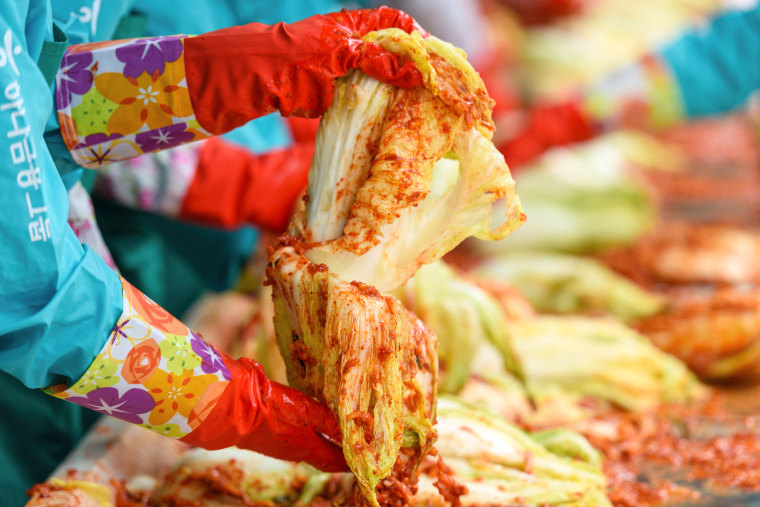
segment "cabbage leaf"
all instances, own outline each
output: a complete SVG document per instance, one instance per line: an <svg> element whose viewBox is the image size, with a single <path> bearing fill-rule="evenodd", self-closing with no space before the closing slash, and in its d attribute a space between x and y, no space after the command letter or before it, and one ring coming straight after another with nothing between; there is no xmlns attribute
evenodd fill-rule
<svg viewBox="0 0 760 507"><path fill-rule="evenodd" d="M491 103L480 78L458 49L432 37L424 40L394 33L395 43L402 45L425 44L428 60L434 70L435 88L394 88L355 71L339 81L333 104L320 123L317 147L310 172L305 205L295 216L293 233L307 242L306 255L313 263L327 265L330 270L346 280L360 280L386 292L399 287L422 265L435 261L469 236L487 240L502 239L519 226L524 219L511 176L502 156L491 142Z"/></svg>
<svg viewBox="0 0 760 507"><path fill-rule="evenodd" d="M272 285L275 310L275 328L279 347L286 364L289 384L327 404L336 415L342 431L344 455L365 497L376 506L375 489L380 480L389 476L405 437L415 442L422 456L428 452L435 438L433 423L435 419L437 373L436 336L394 298L381 295L376 289L359 282L344 282L322 266L312 264L292 246L282 245L271 254L267 277Z"/></svg>

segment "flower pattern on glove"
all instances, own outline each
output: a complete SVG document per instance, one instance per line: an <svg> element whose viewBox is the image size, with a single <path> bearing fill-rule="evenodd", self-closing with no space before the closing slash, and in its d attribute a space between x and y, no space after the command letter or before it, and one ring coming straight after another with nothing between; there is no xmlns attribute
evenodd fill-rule
<svg viewBox="0 0 760 507"><path fill-rule="evenodd" d="M140 415L152 411L157 403L146 391L139 389L130 389L122 394L117 388L110 387L92 390L84 397L69 397L67 400L95 411L133 423L138 424L142 422Z"/></svg>
<svg viewBox="0 0 760 507"><path fill-rule="evenodd" d="M123 310L106 343L84 375L70 387L53 387L46 389L49 394L117 418L153 429L163 434L180 438L192 431L212 408L232 377L221 356L214 349L170 314L123 279Z"/></svg>
<svg viewBox="0 0 760 507"><path fill-rule="evenodd" d="M160 345L161 355L166 358L166 369L176 375L181 375L184 370L189 369L191 370L201 365L202 361L200 357L195 354L190 345L190 341L187 336L177 335L167 335L167 338L162 341Z"/></svg>
<svg viewBox="0 0 760 507"><path fill-rule="evenodd" d="M119 382L119 378L115 375L118 369L118 365L114 364L103 358L98 358L92 364L78 382L70 388L74 393L84 394L88 393L94 389L104 388L112 386Z"/></svg>
<svg viewBox="0 0 760 507"><path fill-rule="evenodd" d="M208 137L209 133L200 126L195 118L186 81L184 59L184 35L143 39L133 39L106 45L96 43L73 46L67 49L56 79L56 96L60 128L65 142L76 162L83 166L93 168Z"/></svg>
<svg viewBox="0 0 760 507"><path fill-rule="evenodd" d="M215 373L220 372L225 380L231 380L231 375L219 353L198 335L192 332L190 339L192 349L202 360L201 369L207 373Z"/></svg>
<svg viewBox="0 0 760 507"><path fill-rule="evenodd" d="M184 67L181 61L173 64L168 64L166 73L160 76L160 80L151 75L144 73L136 77L128 77L119 73L100 73L94 80L95 89L106 99L117 106L106 123L107 133L146 135L160 128L172 126L174 118L184 118L193 114L187 89L178 85L184 78ZM77 107L89 106L93 111L103 106L91 100ZM136 133L145 126L149 129L144 132Z"/></svg>
<svg viewBox="0 0 760 507"><path fill-rule="evenodd" d="M158 367L161 357L161 350L155 340L151 338L138 343L126 356L124 365L122 367L122 377L127 383L134 384L139 384L152 377Z"/></svg>
<svg viewBox="0 0 760 507"><path fill-rule="evenodd" d="M157 129L152 131L141 133L136 135L135 140L144 152L149 152L162 150L170 148L192 141L195 136L193 132L188 131L186 123L181 123Z"/></svg>
<svg viewBox="0 0 760 507"><path fill-rule="evenodd" d="M180 438L184 435L180 428L177 424L166 424L157 426L148 424L142 424L140 425L148 429L169 437L174 438Z"/></svg>
<svg viewBox="0 0 760 507"><path fill-rule="evenodd" d="M200 394L212 383L220 381L215 375L195 375L192 370L184 370L180 376L160 370L143 384L149 389L150 394L156 405L151 411L148 421L150 425L162 425L169 421L178 413L185 419L189 417L191 409L198 400Z"/></svg>
<svg viewBox="0 0 760 507"><path fill-rule="evenodd" d="M71 103L72 93L83 95L92 87L93 79L93 74L89 69L93 60L92 52L72 53L67 60L65 65L62 64L56 76L56 88L66 91L59 96L59 107L67 107Z"/></svg>
<svg viewBox="0 0 760 507"><path fill-rule="evenodd" d="M125 64L123 71L124 76L136 78L143 73L151 75L164 73L166 63L175 61L183 54L183 43L175 37L156 37L158 38L137 39L132 43L114 50L117 59Z"/></svg>

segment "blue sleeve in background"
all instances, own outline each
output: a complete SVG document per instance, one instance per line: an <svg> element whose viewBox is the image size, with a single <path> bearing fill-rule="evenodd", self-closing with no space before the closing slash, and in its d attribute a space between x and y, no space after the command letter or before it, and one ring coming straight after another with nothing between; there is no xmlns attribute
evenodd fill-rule
<svg viewBox="0 0 760 507"><path fill-rule="evenodd" d="M660 57L671 69L679 85L687 116L692 117L711 115L729 111L743 105L752 93L760 87L760 6L746 11L730 11L716 17L707 25L695 27L667 46L659 52Z"/></svg>
<svg viewBox="0 0 760 507"><path fill-rule="evenodd" d="M291 23L316 14L324 14L352 7L349 2L334 0L287 0L275 2L267 2L244 0L232 0L238 17L237 22L239 24L254 21L269 24L280 22Z"/></svg>

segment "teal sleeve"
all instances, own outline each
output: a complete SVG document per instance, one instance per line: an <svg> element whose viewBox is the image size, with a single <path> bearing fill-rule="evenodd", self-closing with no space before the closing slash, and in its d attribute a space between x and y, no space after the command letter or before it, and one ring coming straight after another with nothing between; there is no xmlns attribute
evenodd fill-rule
<svg viewBox="0 0 760 507"><path fill-rule="evenodd" d="M65 188L44 141L45 124L53 107L46 82L28 48L38 46L39 24L49 21L41 17L23 18L18 11L24 7L11 2L0 5L0 33L13 56L0 61L0 125L5 135L0 137L0 199L4 205L0 230L0 369L16 377L28 387L37 388L77 380L88 367L104 343L121 312L122 302L120 279L97 255L79 243L67 222L68 202Z"/></svg>
<svg viewBox="0 0 760 507"><path fill-rule="evenodd" d="M357 8L351 2L340 0L282 0L277 2L242 0L229 0L236 14L236 24L242 24L253 21L268 24L274 24L278 22L292 23L316 14L324 14L339 11L344 8Z"/></svg>
<svg viewBox="0 0 760 507"><path fill-rule="evenodd" d="M164 35L174 33L183 33L197 34L252 22L271 24L279 22L291 23L312 15L338 11L349 3L338 0L280 0L276 2L264 0L195 0L189 5L186 0L135 0L133 8L149 16L145 34Z"/></svg>
<svg viewBox="0 0 760 507"><path fill-rule="evenodd" d="M276 113L255 119L240 127L222 135L223 138L244 148L254 153L263 153L271 150L287 148L292 145L293 141L288 127L279 114Z"/></svg>
<svg viewBox="0 0 760 507"><path fill-rule="evenodd" d="M686 116L693 117L716 114L729 111L743 105L751 94L760 87L760 6L746 11L730 11L716 17L708 24L696 27L659 51L660 58L671 70L678 84Z"/></svg>

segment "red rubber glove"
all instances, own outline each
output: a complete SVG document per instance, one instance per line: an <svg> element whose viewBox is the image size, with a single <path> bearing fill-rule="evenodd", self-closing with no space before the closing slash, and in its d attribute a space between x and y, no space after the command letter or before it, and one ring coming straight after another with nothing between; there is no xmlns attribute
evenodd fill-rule
<svg viewBox="0 0 760 507"><path fill-rule="evenodd" d="M394 27L410 32L416 29L426 35L408 14L386 7L375 9L358 10L313 16L289 25L282 23L270 26L256 23L229 28L190 38L185 41L185 63L188 88L197 120L207 130L216 134L228 131L252 119L278 110L285 116L317 117L329 107L333 96L334 80L354 68L387 83L405 87L421 85L421 74L412 63L385 50L375 43L365 43L359 38L371 31Z"/></svg>
<svg viewBox="0 0 760 507"><path fill-rule="evenodd" d="M530 111L525 125L518 135L501 144L498 148L503 154L508 165L513 168L525 164L552 147L570 144L587 140L596 134L591 120L582 109L576 101L563 103L537 107Z"/></svg>
<svg viewBox="0 0 760 507"><path fill-rule="evenodd" d="M314 144L319 125L319 120L315 118L303 118L292 116L287 119L290 128L291 134L295 142L300 143L304 142Z"/></svg>
<svg viewBox="0 0 760 507"><path fill-rule="evenodd" d="M218 396L216 403L204 403L207 413L198 415L205 418L199 426L180 440L193 445L209 449L217 449L233 446L258 452L275 458L292 461L304 461L323 471L340 472L348 470L340 445L341 435L336 419L327 406L294 389L269 380L259 364L247 358L236 360L221 354L233 378Z"/></svg>
<svg viewBox="0 0 760 507"><path fill-rule="evenodd" d="M280 232L286 228L295 201L307 185L309 170L314 149L313 143L299 143L288 148L275 150L262 154L256 154L217 137L207 140L203 146L195 175L182 202L179 218L230 228L248 223Z"/></svg>

